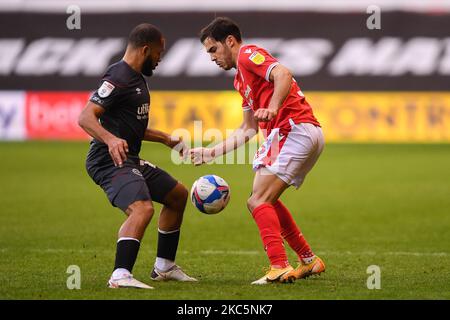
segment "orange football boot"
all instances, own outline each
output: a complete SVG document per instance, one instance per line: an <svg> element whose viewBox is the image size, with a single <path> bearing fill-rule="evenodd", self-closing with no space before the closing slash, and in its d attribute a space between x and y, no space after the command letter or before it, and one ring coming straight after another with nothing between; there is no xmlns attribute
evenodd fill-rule
<svg viewBox="0 0 450 320"><path fill-rule="evenodd" d="M280 278L280 282L292 282L298 279L303 279L311 276L318 275L325 271L325 265L321 258L320 259L317 255L311 262L307 264L302 261L299 264L295 269L287 273L283 274Z"/></svg>

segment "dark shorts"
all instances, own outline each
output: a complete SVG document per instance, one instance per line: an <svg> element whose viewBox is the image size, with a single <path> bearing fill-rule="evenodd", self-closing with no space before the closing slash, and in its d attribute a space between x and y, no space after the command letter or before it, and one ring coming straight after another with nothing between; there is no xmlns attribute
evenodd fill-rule
<svg viewBox="0 0 450 320"><path fill-rule="evenodd" d="M117 167L113 165L100 168L88 168L87 170L92 179L103 189L112 205L125 211L133 202L141 200L152 200L159 203L163 203L165 196L179 183L173 177L163 170L144 160L135 161L127 160L121 168Z"/></svg>

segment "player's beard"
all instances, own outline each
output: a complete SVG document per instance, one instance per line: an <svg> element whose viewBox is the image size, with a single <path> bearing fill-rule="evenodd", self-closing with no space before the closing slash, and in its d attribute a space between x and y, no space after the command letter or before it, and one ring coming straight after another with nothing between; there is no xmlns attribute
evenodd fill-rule
<svg viewBox="0 0 450 320"><path fill-rule="evenodd" d="M231 48L226 45L225 48L225 56L223 69L227 71L233 68L232 60L231 56L232 58Z"/></svg>
<svg viewBox="0 0 450 320"><path fill-rule="evenodd" d="M227 64L223 69L226 71L228 71L232 69L232 66L229 64Z"/></svg>
<svg viewBox="0 0 450 320"><path fill-rule="evenodd" d="M153 74L154 65L151 56L149 56L144 62L142 66L141 73L144 75L148 77L151 77Z"/></svg>

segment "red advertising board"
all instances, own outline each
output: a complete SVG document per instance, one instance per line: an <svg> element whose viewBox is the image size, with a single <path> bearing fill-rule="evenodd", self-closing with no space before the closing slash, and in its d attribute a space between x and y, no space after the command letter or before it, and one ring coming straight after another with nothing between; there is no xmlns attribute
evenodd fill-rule
<svg viewBox="0 0 450 320"><path fill-rule="evenodd" d="M27 139L37 139L74 140L87 139L88 135L78 126L77 122L79 114L86 104L90 94L89 92L28 92L26 98L25 111Z"/></svg>

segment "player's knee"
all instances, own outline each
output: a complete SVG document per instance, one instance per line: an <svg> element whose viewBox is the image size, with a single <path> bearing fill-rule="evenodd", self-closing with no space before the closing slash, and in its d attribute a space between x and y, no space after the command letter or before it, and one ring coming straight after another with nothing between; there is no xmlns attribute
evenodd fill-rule
<svg viewBox="0 0 450 320"><path fill-rule="evenodd" d="M261 203L262 205L261 198L257 196L259 195L253 194L247 199L247 207L250 212L253 212L255 208L257 208Z"/></svg>
<svg viewBox="0 0 450 320"><path fill-rule="evenodd" d="M135 219L139 221L140 224L147 225L150 221L153 216L154 212L154 209L152 204L148 201L138 201L131 205L127 211L127 213Z"/></svg>
<svg viewBox="0 0 450 320"><path fill-rule="evenodd" d="M180 201L186 203L187 201L189 192L188 191L186 187L182 184L178 184L179 189L178 194L178 198L179 196Z"/></svg>
<svg viewBox="0 0 450 320"><path fill-rule="evenodd" d="M144 221L148 224L153 216L154 212L154 208L153 207L149 202L145 202L145 203L142 208L142 217Z"/></svg>
<svg viewBox="0 0 450 320"><path fill-rule="evenodd" d="M178 194L178 198L179 200L177 206L178 206L177 210L179 214L180 217L182 217L185 209L189 193L185 186L181 184L179 184L178 187L179 189Z"/></svg>
<svg viewBox="0 0 450 320"><path fill-rule="evenodd" d="M248 198L247 202L247 206L249 211L252 212L258 207L263 204L267 203L272 204L274 203L273 199L267 194L260 194L254 193Z"/></svg>
<svg viewBox="0 0 450 320"><path fill-rule="evenodd" d="M188 197L189 193L185 186L183 184L179 183L178 183L174 189L168 194L166 204L169 207L178 211L184 211Z"/></svg>

